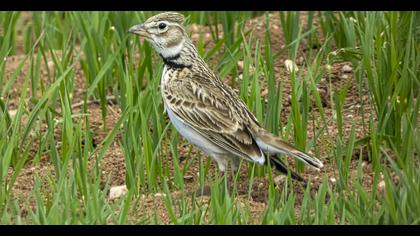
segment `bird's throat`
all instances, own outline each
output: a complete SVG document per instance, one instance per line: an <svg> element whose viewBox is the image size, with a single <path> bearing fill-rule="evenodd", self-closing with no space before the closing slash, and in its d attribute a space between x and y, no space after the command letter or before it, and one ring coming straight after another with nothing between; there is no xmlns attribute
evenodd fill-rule
<svg viewBox="0 0 420 236"><path fill-rule="evenodd" d="M178 45L169 48L165 48L157 51L161 57L166 65L171 68L191 68L195 61L199 60L200 57L195 47L189 39L182 40Z"/></svg>

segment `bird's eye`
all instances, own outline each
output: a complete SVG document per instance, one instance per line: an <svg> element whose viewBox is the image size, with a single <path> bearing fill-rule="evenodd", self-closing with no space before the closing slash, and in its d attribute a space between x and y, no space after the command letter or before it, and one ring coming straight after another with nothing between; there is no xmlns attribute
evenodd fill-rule
<svg viewBox="0 0 420 236"><path fill-rule="evenodd" d="M166 25L165 23L160 23L158 27L160 28L158 29L163 29L167 26Z"/></svg>

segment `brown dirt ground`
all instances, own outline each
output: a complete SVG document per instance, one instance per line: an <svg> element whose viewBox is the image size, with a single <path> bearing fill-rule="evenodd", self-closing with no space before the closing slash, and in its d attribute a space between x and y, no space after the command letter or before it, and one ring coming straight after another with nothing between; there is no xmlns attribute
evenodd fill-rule
<svg viewBox="0 0 420 236"><path fill-rule="evenodd" d="M327 117L333 117L335 112L330 103L330 94L345 84L349 84L349 92L345 100L343 114L344 136L348 138L353 122L356 128L356 138L361 138L366 131L362 125L362 120L368 121L373 112L365 106L365 110L361 110L361 103L353 74L343 71L343 66L352 64L344 62L332 64L332 71L328 78L323 78L318 85ZM330 179L331 188L335 185L334 178L338 179L338 173L335 162L331 158L337 135L337 126L331 119L322 135L330 138L323 142L319 138L315 150L310 150L309 153L318 152L326 166L319 172L306 168L302 176L311 183L315 192L323 178ZM247 199L248 180L246 167L242 165L240 178L238 185L239 196L238 201L249 206L255 222L251 222L256 224L264 211L267 198L267 188L268 181L266 177L257 177L252 188L251 198ZM32 198L28 197L33 189L34 174L44 177L50 173L54 175L54 168L46 156L35 167L30 160L23 168L13 188L14 196L23 204L28 199L33 208L34 202ZM105 176L109 178L111 186L121 185L125 184L125 162L122 149L118 136L109 149L100 166L105 180ZM146 206L130 215L130 221L136 223L138 218L145 215L153 217L156 213L164 224L171 223L162 199L153 193L143 194L141 202ZM290 85L289 76L283 64L288 55L282 55L275 63L276 80L283 80L283 109L281 115L283 123L287 121L290 111ZM190 161L191 165L186 174L189 178L186 182L186 192L181 195L189 196L197 189L199 158L205 158L203 154L193 147ZM99 104L93 103L89 105L88 116L93 133L95 142L100 143L108 132L104 131ZM275 53L285 46L278 14L271 14L270 19L272 46ZM25 64L7 99L10 111L17 108L20 92L20 88L23 84L29 66ZM74 82L75 90L72 103L76 104L82 101L85 91L83 73L77 64ZM193 41L197 41L199 33L203 33L207 50L214 46L208 28L193 24L190 28ZM246 29L251 29L255 31L253 35L263 39L265 17L257 17L246 22ZM107 116L106 130L112 129L119 117L121 111L117 105L109 104L109 112ZM307 133L310 140L313 136L315 130L319 130L322 125L318 109L313 109L310 113L314 122L310 122ZM10 79L19 62L24 58L23 54L7 57L6 72L6 79ZM372 167L368 161L363 161L364 173L363 180L365 188L370 190L372 183ZM305 45L301 44L297 64L306 74L304 55ZM297 196L296 207L297 211L303 195L302 186L296 182L294 189ZM178 146L182 157L191 146L183 140ZM352 162L352 176L356 176L358 155L354 154ZM170 153L162 153L162 157L172 163L173 159ZM47 85L46 67L43 63L43 82ZM267 95L265 80L261 78L263 94ZM208 202L208 193L198 199L204 203ZM73 112L78 115L81 111L81 106L75 106ZM217 61L217 55L208 62L213 66ZM173 196L174 200L181 196L180 192L174 191ZM32 147L35 153L39 143L35 142ZM41 133L46 131L46 124L39 129ZM291 167L295 166L291 158L287 158ZM56 137L59 142L60 131L56 129ZM29 13L23 13L23 18L27 21ZM366 94L362 99L368 105L368 98ZM212 162L212 172L216 172L216 166ZM182 161L179 167L184 168L186 161ZM48 68L53 64L48 63ZM304 15L302 21L306 20Z"/></svg>

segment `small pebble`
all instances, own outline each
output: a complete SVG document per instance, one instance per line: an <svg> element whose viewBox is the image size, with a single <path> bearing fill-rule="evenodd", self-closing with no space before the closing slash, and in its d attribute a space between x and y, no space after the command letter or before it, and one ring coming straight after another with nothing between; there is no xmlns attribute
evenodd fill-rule
<svg viewBox="0 0 420 236"><path fill-rule="evenodd" d="M184 176L185 181L186 180L190 180L193 179L193 176L189 175L188 175Z"/></svg>
<svg viewBox="0 0 420 236"><path fill-rule="evenodd" d="M16 116L17 110L9 110L9 115L12 119L13 118Z"/></svg>
<svg viewBox="0 0 420 236"><path fill-rule="evenodd" d="M157 193L153 196L156 197L166 197L166 194L164 193Z"/></svg>
<svg viewBox="0 0 420 236"><path fill-rule="evenodd" d="M211 39L211 34L209 33L205 33L204 35L204 39L208 41L209 40Z"/></svg>
<svg viewBox="0 0 420 236"><path fill-rule="evenodd" d="M352 72L352 67L348 65L344 65L342 68L342 70L344 73L348 73Z"/></svg>
<svg viewBox="0 0 420 236"><path fill-rule="evenodd" d="M128 191L128 190L126 185L118 186L111 187L109 195L109 200L114 200L119 198L126 194Z"/></svg>
<svg viewBox="0 0 420 236"><path fill-rule="evenodd" d="M385 181L383 180L379 182L378 185L378 190L379 192L383 192L385 188Z"/></svg>
<svg viewBox="0 0 420 236"><path fill-rule="evenodd" d="M297 65L296 64L296 63L289 59L285 60L284 64L287 71L290 73L293 71L298 72L299 70Z"/></svg>
<svg viewBox="0 0 420 236"><path fill-rule="evenodd" d="M345 80L349 78L350 77L346 74L344 74L340 76L340 79L344 79Z"/></svg>
<svg viewBox="0 0 420 236"><path fill-rule="evenodd" d="M239 61L238 60L237 65L241 71L243 68L244 62L243 61Z"/></svg>
<svg viewBox="0 0 420 236"><path fill-rule="evenodd" d="M362 167L363 167L367 166L367 162L365 161L362 162Z"/></svg>

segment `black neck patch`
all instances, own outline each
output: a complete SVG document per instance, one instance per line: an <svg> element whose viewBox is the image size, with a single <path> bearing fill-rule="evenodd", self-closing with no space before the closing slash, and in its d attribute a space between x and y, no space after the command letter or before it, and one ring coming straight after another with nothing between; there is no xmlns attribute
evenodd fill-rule
<svg viewBox="0 0 420 236"><path fill-rule="evenodd" d="M170 60L171 61L176 60L180 57L180 53L179 53L175 55L170 57L166 57L166 58L162 56L164 55L160 54L159 54L162 58L164 60Z"/></svg>
<svg viewBox="0 0 420 236"><path fill-rule="evenodd" d="M168 66L168 67L180 69L185 68L190 68L193 66L191 65L186 65L178 63L175 61L180 57L180 53L171 57L163 57L161 53L160 56L162 57L164 64Z"/></svg>

